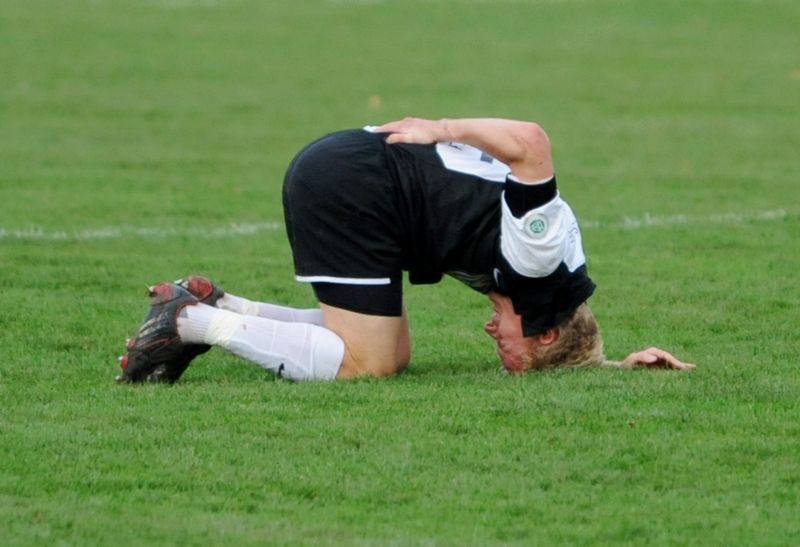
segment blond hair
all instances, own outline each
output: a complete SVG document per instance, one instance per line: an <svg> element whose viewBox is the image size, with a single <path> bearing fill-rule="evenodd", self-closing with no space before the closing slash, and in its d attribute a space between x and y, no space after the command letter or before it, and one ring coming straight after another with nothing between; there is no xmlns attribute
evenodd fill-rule
<svg viewBox="0 0 800 547"><path fill-rule="evenodd" d="M533 354L528 356L528 368L541 370L563 366L576 368L606 363L606 359L603 350L603 339L599 326L588 305L583 302L572 315L558 326L558 337L552 344L539 346L534 350Z"/></svg>

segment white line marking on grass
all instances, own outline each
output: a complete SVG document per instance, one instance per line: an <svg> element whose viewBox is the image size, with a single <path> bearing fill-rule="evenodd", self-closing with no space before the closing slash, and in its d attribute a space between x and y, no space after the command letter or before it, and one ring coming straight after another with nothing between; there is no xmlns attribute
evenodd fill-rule
<svg viewBox="0 0 800 547"><path fill-rule="evenodd" d="M284 223L275 221L270 222L235 224L212 227L161 228L121 226L86 229L58 230L50 230L39 227L33 227L12 229L0 228L0 239L62 241L116 239L127 237L159 238L175 236L182 237L213 238L220 238L253 235L263 232L270 232L284 229Z"/></svg>
<svg viewBox="0 0 800 547"><path fill-rule="evenodd" d="M159 238L168 237L223 238L256 235L266 232L284 231L284 223L277 221L254 223L235 223L218 226L158 228L149 227L113 226L85 229L47 229L40 227L10 228L0 228L0 240L21 240L66 241L115 239L126 237ZM579 220L581 227L587 229L611 228L629 230L681 225L732 224L755 221L762 222L781 220L800 213L778 209L746 213L727 212L704 215L677 215L659 216L646 213L638 217L624 217L618 221L606 222L591 220Z"/></svg>
<svg viewBox="0 0 800 547"><path fill-rule="evenodd" d="M737 213L733 212L723 213L715 213L707 215L688 215L682 214L678 215L660 216L645 213L639 217L623 217L621 221L611 222L605 222L588 220L584 221L579 220L580 227L589 229L606 227L626 229L636 229L665 226L715 224L734 224L752 221L770 221L786 219L790 213L782 209L746 213Z"/></svg>

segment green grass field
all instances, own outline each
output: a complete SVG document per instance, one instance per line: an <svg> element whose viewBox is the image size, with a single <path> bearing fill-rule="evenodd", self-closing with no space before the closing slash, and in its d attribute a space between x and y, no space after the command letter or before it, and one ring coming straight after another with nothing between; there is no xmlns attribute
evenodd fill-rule
<svg viewBox="0 0 800 547"><path fill-rule="evenodd" d="M3 0L0 11L0 545L574 545L800 545L800 377L798 365L800 239L800 4L792 0L541 0L298 0ZM301 145L327 131L406 116L448 117L487 115L538 120L551 136L562 193L582 220L590 271L600 288L592 301L612 358L655 344L699 365L695 372L589 370L504 377L482 325L491 311L484 298L453 281L406 290L415 350L410 369L397 379L291 385L216 349L198 360L176 386L117 386L117 356L146 313L145 285L194 273L210 275L233 293L296 306L315 304L309 288L294 282L279 200L284 167Z"/></svg>

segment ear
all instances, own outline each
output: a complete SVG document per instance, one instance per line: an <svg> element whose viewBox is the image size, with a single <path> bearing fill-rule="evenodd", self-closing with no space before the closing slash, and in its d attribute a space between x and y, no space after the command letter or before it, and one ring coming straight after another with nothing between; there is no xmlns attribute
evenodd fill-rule
<svg viewBox="0 0 800 547"><path fill-rule="evenodd" d="M559 330L557 327L553 327L537 335L538 341L540 345L550 345L557 341L559 337Z"/></svg>

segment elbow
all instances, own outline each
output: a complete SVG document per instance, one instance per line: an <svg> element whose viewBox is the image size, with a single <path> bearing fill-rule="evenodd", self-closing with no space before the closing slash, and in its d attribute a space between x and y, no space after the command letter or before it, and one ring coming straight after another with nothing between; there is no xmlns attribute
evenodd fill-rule
<svg viewBox="0 0 800 547"><path fill-rule="evenodd" d="M551 149L550 141L549 137L542 126L535 122L523 122L520 127L518 138L526 155L532 154L541 156L545 155L549 156Z"/></svg>
<svg viewBox="0 0 800 547"><path fill-rule="evenodd" d="M554 173L551 151L550 139L539 123L531 122L521 122L515 135L518 146L518 155L515 161L511 164L512 170L521 180L538 181L552 177Z"/></svg>

